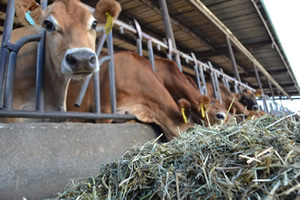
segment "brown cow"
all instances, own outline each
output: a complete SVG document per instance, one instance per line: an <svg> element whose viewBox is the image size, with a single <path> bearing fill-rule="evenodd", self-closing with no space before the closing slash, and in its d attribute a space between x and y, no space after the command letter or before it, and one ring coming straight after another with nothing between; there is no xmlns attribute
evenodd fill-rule
<svg viewBox="0 0 300 200"><path fill-rule="evenodd" d="M220 102L214 99L211 101L207 95L201 95L200 92L187 81L185 76L178 68L176 63L165 58L155 58L155 69L159 79L167 89L175 100L175 101L181 98L187 99L191 104L192 109L194 118L193 118L196 123L201 123L202 120L207 124L208 122L206 117L201 112L201 106L204 106L206 112L208 116L209 122L210 124L214 124L220 121L225 120L227 111L220 103Z"/></svg>
<svg viewBox="0 0 300 200"><path fill-rule="evenodd" d="M236 94L229 91L223 84L219 83L219 86L221 94L223 106L227 109L229 109L231 104L231 110L230 108L231 113L236 114L245 114L246 117L249 117L254 116L255 119L261 116L261 114L257 112L253 111L249 111L244 105L239 102L239 96ZM213 86L211 82L206 82L206 86L208 94L211 98L214 98L214 93ZM195 82L191 77L187 76L186 75L187 80L196 88L197 88L197 86Z"/></svg>
<svg viewBox="0 0 300 200"><path fill-rule="evenodd" d="M13 43L24 36L32 34L38 34L43 26L46 30L44 80L44 97L45 111L51 111L66 110L66 93L70 79L81 79L89 76L100 69L95 51L96 31L97 23L104 26L106 19L106 13L109 13L112 17L116 18L121 10L119 3L113 0L101 0L97 5L93 15L80 1L74 0L56 0L44 10L32 0L16 0L16 11L17 15L27 26L19 29L13 30L11 40ZM31 42L22 47L18 54L15 78L15 84L13 108L20 110L34 110L35 106L35 83L37 42ZM32 25L34 21L35 26L30 25L25 17L25 13L31 11ZM21 119L16 119L12 121L18 121Z"/></svg>
<svg viewBox="0 0 300 200"><path fill-rule="evenodd" d="M137 119L146 123L155 123L160 126L168 140L178 136L177 128L178 126L181 131L192 125L192 123L185 123L181 111L184 107L186 112L190 109L190 105L188 101L184 99L179 99L176 106L175 102L168 92L158 79L156 75L152 70L149 62L146 58L142 57L135 53L129 52L120 52L114 54L115 71L117 110L118 113L130 113L136 116ZM91 82L89 86L82 104L80 108L76 108L73 106L80 87L80 83L75 81L71 81L68 94L67 103L67 107L68 111L93 111L93 88ZM111 113L110 100L110 95L108 69L108 65L104 64L100 70L101 103L101 111L104 113Z"/></svg>

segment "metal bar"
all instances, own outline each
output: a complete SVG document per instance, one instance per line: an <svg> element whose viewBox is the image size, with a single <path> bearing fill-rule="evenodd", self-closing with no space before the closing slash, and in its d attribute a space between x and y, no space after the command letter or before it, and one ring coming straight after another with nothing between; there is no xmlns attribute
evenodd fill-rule
<svg viewBox="0 0 300 200"><path fill-rule="evenodd" d="M198 88L201 94L203 94L202 88L201 87L201 83L199 74L198 65L196 57L194 53L191 53L191 57L192 56L194 60L194 64L193 67L194 65L194 70L196 75L197 83Z"/></svg>
<svg viewBox="0 0 300 200"><path fill-rule="evenodd" d="M142 42L142 39L136 39L137 51L140 56L143 56Z"/></svg>
<svg viewBox="0 0 300 200"><path fill-rule="evenodd" d="M93 76L94 92L94 101L95 113L101 113L101 102L100 93L101 95L100 88L100 80L99 73L100 75L100 69L96 72L95 72ZM99 59L99 57L104 44L106 38L106 34L104 29L102 29L102 34L99 41L97 46L96 53ZM106 59L105 57L100 58L99 61L99 67L100 68L106 60L107 59L107 61L111 59L110 55L109 57L108 55Z"/></svg>
<svg viewBox="0 0 300 200"><path fill-rule="evenodd" d="M0 108L4 107L3 106L4 94L4 87L6 70L6 66L8 55L8 50L5 50L5 44L9 41L10 41L13 25L15 11L14 4L15 0L11 0L7 2L6 13L4 24L4 28L2 36L2 42L0 52Z"/></svg>
<svg viewBox="0 0 300 200"><path fill-rule="evenodd" d="M136 42L137 47L137 51L140 56L143 56L142 40L142 31L140 26L137 20L134 19L133 22L134 20L134 26L136 30L137 34L136 33L137 37Z"/></svg>
<svg viewBox="0 0 300 200"><path fill-rule="evenodd" d="M161 11L164 24L166 35L166 37L171 39L173 47L174 48L176 49L176 45L174 36L171 23L170 20L169 14L167 6L166 0L159 0L159 3Z"/></svg>
<svg viewBox="0 0 300 200"><path fill-rule="evenodd" d="M41 38L39 42L38 41L37 54L36 80L36 110L39 111L43 111L44 109L44 101L43 82L44 71L45 55L45 30L42 30L40 34L41 34Z"/></svg>
<svg viewBox="0 0 300 200"><path fill-rule="evenodd" d="M104 30L105 29L101 29L98 31L102 33L102 34L100 38L99 39L96 51L97 56L99 57L104 44L106 39L106 34ZM99 66L100 68L100 65Z"/></svg>
<svg viewBox="0 0 300 200"><path fill-rule="evenodd" d="M222 22L205 6L204 3L199 0L188 0L200 11L213 23L227 36L229 36L230 39L234 46L244 54L251 61L252 61L265 76L270 79L274 86L278 88L284 95L289 96L287 93L277 82L266 70L256 59L244 46Z"/></svg>
<svg viewBox="0 0 300 200"><path fill-rule="evenodd" d="M17 53L15 52L10 52L9 57L7 76L7 80L6 84L4 100L4 108L8 110L12 110L13 106L13 102L14 86L15 75L16 67Z"/></svg>
<svg viewBox="0 0 300 200"><path fill-rule="evenodd" d="M220 90L219 85L218 77L216 73L214 73L215 83L216 83L216 87L218 98L218 99L222 105L222 98Z"/></svg>
<svg viewBox="0 0 300 200"><path fill-rule="evenodd" d="M10 111L0 110L0 117L13 117L18 118L22 117L27 118L50 118L71 119L112 119L110 118L118 119L122 119L127 120L136 119L134 115L128 114L114 114L100 113L102 114L92 113L72 112L45 112L25 111L26 110L18 111L20 110L14 111Z"/></svg>
<svg viewBox="0 0 300 200"><path fill-rule="evenodd" d="M182 72L182 68L180 59L180 55L177 53L175 56L176 62L178 67L181 72Z"/></svg>
<svg viewBox="0 0 300 200"><path fill-rule="evenodd" d="M116 113L117 108L116 101L116 93L115 80L114 65L114 61L113 54L114 54L113 50L113 46L112 31L108 34L107 41L108 54L111 58L110 62L109 63L109 75L110 89L111 107L111 111L112 113Z"/></svg>
<svg viewBox="0 0 300 200"><path fill-rule="evenodd" d="M81 85L80 90L78 91L80 91L75 101L74 106L76 107L80 107L84 98L86 91L88 87L89 83L91 79L91 76L89 76L89 77L85 79Z"/></svg>
<svg viewBox="0 0 300 200"><path fill-rule="evenodd" d="M236 94L239 94L238 83L238 81L236 79L234 82L234 89Z"/></svg>
<svg viewBox="0 0 300 200"><path fill-rule="evenodd" d="M272 100L271 100L274 104L275 102L274 95L275 97L274 92L272 86L272 84L268 78L268 82L272 97ZM276 104L275 103L276 111L278 109ZM273 111L273 106L272 109Z"/></svg>
<svg viewBox="0 0 300 200"><path fill-rule="evenodd" d="M226 40L228 48L228 49L230 56L232 64L232 65L236 79L241 82L240 76L238 71L236 62L234 54L232 47L231 42L228 35L227 37L226 35Z"/></svg>
<svg viewBox="0 0 300 200"><path fill-rule="evenodd" d="M169 48L168 44L165 43L156 39L145 33L142 33L144 39L150 40L159 47L162 48L167 49ZM115 23L116 26L123 27L124 29L136 34L136 32L135 28L131 25L129 25L119 20L116 20ZM173 48L171 51L173 54L179 53L181 57L189 62L193 62L193 58L187 54L184 53L179 51L178 50ZM198 64L203 66L203 68L208 69L209 69L209 66L207 64L200 62L202 61L197 60ZM249 86L241 82L240 85L242 85L246 88L252 91L254 91L256 90ZM233 82L234 82L235 79L226 74L221 75L224 76L229 80ZM220 73L218 70L214 69L213 70L217 72L215 73ZM91 10L92 11L93 11L92 7Z"/></svg>
<svg viewBox="0 0 300 200"><path fill-rule="evenodd" d="M269 109L270 112L273 111L272 101L270 101L270 99L268 95L266 95L266 97L270 107L270 111Z"/></svg>
<svg viewBox="0 0 300 200"><path fill-rule="evenodd" d="M149 59L153 72L156 72L155 66L154 55L153 51L152 40L148 40L147 42L147 46L148 50Z"/></svg>
<svg viewBox="0 0 300 200"><path fill-rule="evenodd" d="M1 52L2 56L1 54L0 61L0 65L3 65L1 66L3 67L0 66L0 109L3 108L4 103L4 99L5 83L6 75L5 77L6 71L6 64L7 58L9 54L9 51L7 49L3 48Z"/></svg>
<svg viewBox="0 0 300 200"><path fill-rule="evenodd" d="M200 65L198 65L200 70L201 81L203 85L202 88L203 89L205 90L201 93L203 93L207 95L208 95L206 84L205 76L204 75L203 67L200 63Z"/></svg>
<svg viewBox="0 0 300 200"><path fill-rule="evenodd" d="M99 71L98 71L94 73L93 77L94 79L93 78L94 90L94 101L95 113L101 113L101 107L100 88Z"/></svg>
<svg viewBox="0 0 300 200"><path fill-rule="evenodd" d="M214 94L214 96L217 100L219 96L218 95L216 85L214 74L214 72L212 69L211 71L212 67L212 66L210 62L208 62L209 68L210 66L210 74L213 88Z"/></svg>
<svg viewBox="0 0 300 200"><path fill-rule="evenodd" d="M43 10L44 9L46 8L48 4L48 0L41 0L40 6L41 4Z"/></svg>
<svg viewBox="0 0 300 200"><path fill-rule="evenodd" d="M258 72L257 68L255 64L253 64L254 69L255 73L259 88L263 91L263 90L260 78ZM266 101L264 94L263 92L262 96L263 104L266 112L268 112L268 109Z"/></svg>

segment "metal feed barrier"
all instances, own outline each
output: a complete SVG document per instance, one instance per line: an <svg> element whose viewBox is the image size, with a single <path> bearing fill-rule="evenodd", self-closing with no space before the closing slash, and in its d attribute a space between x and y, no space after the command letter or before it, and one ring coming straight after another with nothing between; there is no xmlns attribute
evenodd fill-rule
<svg viewBox="0 0 300 200"><path fill-rule="evenodd" d="M111 106L112 114L101 113L99 76L99 71L91 78L86 79L76 100L75 105L80 106L89 83L93 79L94 89L95 113L69 112L61 112L57 111L49 112L44 112L43 85L43 72L45 40L45 30L38 35L32 35L24 37L13 44L10 41L13 24L14 14L14 0L8 1L2 42L1 46L0 63L0 117L44 118L73 119L73 118L80 119L136 119L132 114L117 114L116 93L114 71L113 46L113 36L111 31L107 37L103 29L96 29L103 33L98 43L96 52L99 56L105 41L107 42L108 56L101 57L99 61L100 66L105 62L109 62L109 76L110 84ZM254 89L236 79L231 77L220 70L215 69L210 62L204 63L198 60L193 53L187 54L177 50L170 38L166 43L154 38L143 32L138 22L135 19L133 25L129 25L117 19L115 25L119 27L120 32L129 31L137 35L136 41L137 45L137 50L140 55L143 55L142 40L146 41L149 59L153 70L155 73L155 66L153 48L153 43L159 50L164 49L168 52L167 56L170 60L174 57L180 70L182 71L181 62L181 58L188 63L193 63L195 73L197 80L197 85L201 94L207 94L206 83L204 72L208 72L212 81L215 97L222 102L219 86L219 79L221 79L223 84L230 90L230 81L234 87L234 92L238 93L240 90L247 89L254 91ZM38 41L36 84L36 103L35 110L29 111L13 109L14 76L16 69L16 60L19 49L25 44L34 41ZM40 1L44 9L47 5L47 0ZM92 12L94 8L87 6ZM265 102L265 109L267 107Z"/></svg>

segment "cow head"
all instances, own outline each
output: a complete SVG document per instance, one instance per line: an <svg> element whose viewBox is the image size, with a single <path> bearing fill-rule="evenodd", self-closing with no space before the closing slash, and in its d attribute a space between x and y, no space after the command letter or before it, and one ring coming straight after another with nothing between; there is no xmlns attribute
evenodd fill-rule
<svg viewBox="0 0 300 200"><path fill-rule="evenodd" d="M253 110L259 110L260 107L259 106L256 101L256 96L260 96L262 93L262 91L260 90L256 90L254 93L248 89L244 89L240 95L238 95L239 102L240 101L245 107L246 105L248 109Z"/></svg>
<svg viewBox="0 0 300 200"><path fill-rule="evenodd" d="M226 122L228 118L226 112L227 114L227 111L223 105L217 100L216 99L212 99L206 95L201 95L199 98L199 105L197 110L198 114L197 113L198 117L206 123L214 124L220 122L220 121L224 121Z"/></svg>
<svg viewBox="0 0 300 200"><path fill-rule="evenodd" d="M16 0L16 13L23 23L29 26L33 26L38 29L43 28L46 30L46 63L47 67L54 67L51 70L51 74L55 74L57 78L65 76L68 78L77 79L87 78L86 77L99 70L99 65L97 56L95 52L96 30L97 24L104 24L106 21L106 15L109 15L115 18L117 17L121 9L119 4L113 0L103 0L99 1L93 14L78 0L56 0L44 10L33 0Z"/></svg>

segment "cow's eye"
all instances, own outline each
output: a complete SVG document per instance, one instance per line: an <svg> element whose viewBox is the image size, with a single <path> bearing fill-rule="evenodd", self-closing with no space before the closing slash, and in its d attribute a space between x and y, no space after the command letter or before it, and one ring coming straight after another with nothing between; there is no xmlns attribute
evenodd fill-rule
<svg viewBox="0 0 300 200"><path fill-rule="evenodd" d="M48 20L45 20L43 24L43 26L46 30L50 32L51 31L55 30L55 25L53 24L54 23Z"/></svg>
<svg viewBox="0 0 300 200"><path fill-rule="evenodd" d="M92 29L96 29L98 22L95 20L94 20L91 26Z"/></svg>

